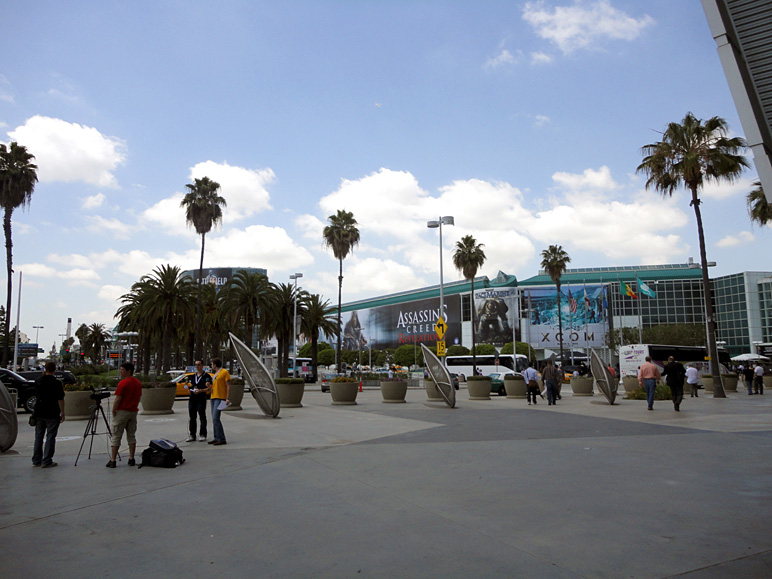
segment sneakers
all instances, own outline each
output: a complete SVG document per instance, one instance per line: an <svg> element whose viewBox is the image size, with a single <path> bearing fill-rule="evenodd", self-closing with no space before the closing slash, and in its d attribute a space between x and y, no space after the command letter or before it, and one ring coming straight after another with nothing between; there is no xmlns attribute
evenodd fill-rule
<svg viewBox="0 0 772 579"><path fill-rule="evenodd" d="M53 462L50 463L47 463L42 465L42 468L50 468L57 467L59 463Z"/></svg>
<svg viewBox="0 0 772 579"><path fill-rule="evenodd" d="M186 440L186 442L192 442L196 440L195 436L193 435L189 435Z"/></svg>
<svg viewBox="0 0 772 579"><path fill-rule="evenodd" d="M42 463L33 463L32 466L35 467L41 467L42 465Z"/></svg>
<svg viewBox="0 0 772 579"><path fill-rule="evenodd" d="M116 468L116 461L112 460L110 460L106 465L107 468Z"/></svg>
<svg viewBox="0 0 772 579"><path fill-rule="evenodd" d="M212 443L214 446L225 445L228 443L224 440L217 440L219 441L215 441Z"/></svg>
<svg viewBox="0 0 772 579"><path fill-rule="evenodd" d="M130 458L128 461L128 466L136 466L136 462L134 458Z"/></svg>
<svg viewBox="0 0 772 579"><path fill-rule="evenodd" d="M207 441L207 437L204 435L202 435L198 437L198 441L205 442Z"/></svg>

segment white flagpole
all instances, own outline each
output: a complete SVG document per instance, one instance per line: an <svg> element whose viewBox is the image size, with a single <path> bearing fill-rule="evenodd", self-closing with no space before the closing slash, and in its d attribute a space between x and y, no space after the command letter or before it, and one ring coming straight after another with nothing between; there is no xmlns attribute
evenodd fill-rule
<svg viewBox="0 0 772 579"><path fill-rule="evenodd" d="M18 353L19 338L20 308L21 293L22 279L22 270L19 273L19 284L17 306L17 310L16 329L13 359L11 363L10 369L14 371L16 370L16 361ZM6 315L10 315L9 311Z"/></svg>

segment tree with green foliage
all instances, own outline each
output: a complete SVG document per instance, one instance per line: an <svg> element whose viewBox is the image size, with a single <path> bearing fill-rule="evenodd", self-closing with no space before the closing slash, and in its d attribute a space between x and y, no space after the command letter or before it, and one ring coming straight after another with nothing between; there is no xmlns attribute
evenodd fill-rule
<svg viewBox="0 0 772 579"><path fill-rule="evenodd" d="M303 315L301 319L301 329L303 334L310 339L311 350L310 354L311 360L313 381L316 382L318 375L318 358L319 336L320 332L328 336L336 336L339 327L335 320L331 317L335 310L331 308L328 300L324 300L319 294L306 294L303 299ZM330 347L328 343L324 345Z"/></svg>
<svg viewBox="0 0 772 579"><path fill-rule="evenodd" d="M29 205L38 179L37 174L37 166L31 162L35 157L27 151L26 147L20 145L16 142L11 142L9 146L0 143L0 204L4 212L3 226L4 230L6 251L7 279L7 291L6 312L11 313L13 265L12 240L12 214L19 207L24 208ZM9 357L8 339L5 346L2 350L2 366L5 367ZM3 335L10 336L10 315L6 316Z"/></svg>
<svg viewBox="0 0 772 579"><path fill-rule="evenodd" d="M673 324L671 325L657 325L643 328L642 337L644 343L649 344L678 345L689 346L702 346L706 343L705 324Z"/></svg>
<svg viewBox="0 0 772 579"><path fill-rule="evenodd" d="M668 125L660 141L642 147L644 158L637 170L647 177L646 188L653 188L664 196L672 196L673 192L683 186L689 190L697 224L707 323L707 338L711 372L715 376L720 376L716 340L716 324L708 270L705 239L701 213L699 193L705 182L735 182L749 165L742 153L746 146L745 140L739 137L727 138L728 126L725 120L719 117L713 117L703 122L689 111L680 124L673 122ZM726 394L719 379L714 381L714 398L725 398Z"/></svg>
<svg viewBox="0 0 772 579"><path fill-rule="evenodd" d="M563 347L563 342L561 300L561 278L571 260L569 256L560 245L550 245L547 249L542 251L541 257L542 257L541 265L542 269L546 272L555 284L557 293L557 312L559 328L559 347L561 364L564 360Z"/></svg>
<svg viewBox="0 0 772 579"><path fill-rule="evenodd" d="M415 365L423 365L423 356L420 351L420 346L410 343L412 344L404 344L398 347L394 352L393 359L393 363L400 366L409 367Z"/></svg>
<svg viewBox="0 0 772 579"><path fill-rule="evenodd" d="M258 272L249 272L245 270L239 270L233 276L221 289L219 302L221 311L229 326L237 336L251 348L253 344L254 326L258 324L261 316L266 317L272 289L267 276Z"/></svg>
<svg viewBox="0 0 772 579"><path fill-rule="evenodd" d="M470 354L470 349L464 346L460 345L452 345L447 348L447 356L455 356L466 355Z"/></svg>
<svg viewBox="0 0 772 579"><path fill-rule="evenodd" d="M223 214L222 210L227 204L225 199L218 194L220 185L206 177L195 179L193 184L186 184L188 192L181 201L181 206L186 210L186 224L194 227L197 233L201 235L202 240L198 283L198 293L196 307L196 321L195 332L196 338L195 355L197 359L202 357L201 344L201 288L203 281L203 264L205 244L205 235L210 232L213 227L221 223Z"/></svg>
<svg viewBox="0 0 772 579"><path fill-rule="evenodd" d="M772 206L768 202L762 187L760 180L756 180L753 184L754 188L747 194L746 199L749 215L752 223L761 226L766 225L772 221Z"/></svg>
<svg viewBox="0 0 772 579"><path fill-rule="evenodd" d="M535 360L535 350L528 343L520 342L516 342L515 349L514 353L526 356L530 360ZM500 354L513 354L513 346L512 342L508 342L501 348Z"/></svg>
<svg viewBox="0 0 772 579"><path fill-rule="evenodd" d="M478 344L472 348L472 353L475 355L498 355L499 352L497 350L492 344Z"/></svg>
<svg viewBox="0 0 772 579"><path fill-rule="evenodd" d="M359 244L360 234L357 222L352 213L344 210L338 210L336 214L328 217L329 224L323 229L323 237L325 245L332 249L335 258L339 260L338 294L337 337L337 365L339 369L341 364L342 314L342 303L343 261L353 249Z"/></svg>
<svg viewBox="0 0 772 579"><path fill-rule="evenodd" d="M457 270L462 273L463 277L471 283L471 299L472 305L471 309L472 317L472 346L471 350L473 358L473 368L476 369L475 345L475 331L476 325L475 318L474 295L474 279L478 271L487 259L483 250L484 244L478 244L475 238L470 235L466 235L456 243L455 250L453 256L453 263Z"/></svg>

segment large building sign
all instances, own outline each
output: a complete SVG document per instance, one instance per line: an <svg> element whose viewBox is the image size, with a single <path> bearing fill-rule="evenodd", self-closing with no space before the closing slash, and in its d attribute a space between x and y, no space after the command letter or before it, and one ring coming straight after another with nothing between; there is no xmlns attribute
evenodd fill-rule
<svg viewBox="0 0 772 579"><path fill-rule="evenodd" d="M604 347L607 327L606 285L561 285L561 305L560 314L562 319L563 339L563 348L578 347ZM525 308L529 315L528 340L535 348L557 348L560 344L557 299L557 292L555 286L524 289L520 298L525 300Z"/></svg>
<svg viewBox="0 0 772 579"><path fill-rule="evenodd" d="M474 291L475 323L475 329L476 343L482 343L500 346L513 340L513 328L517 329L519 324L515 299L516 295L516 288L486 288ZM519 340L519 330L517 336Z"/></svg>
<svg viewBox="0 0 772 579"><path fill-rule="evenodd" d="M217 290L224 286L239 270L244 270L250 273L260 273L267 276L267 270L260 268L203 268L203 283L214 285ZM199 276L199 269L189 270L183 272L191 277L197 283Z"/></svg>
<svg viewBox="0 0 772 579"><path fill-rule="evenodd" d="M368 346L377 349L396 348L404 344L423 343L431 344L438 339L434 328L440 313L439 297L399 304L376 307L342 313L343 334L342 347L347 350L365 350ZM460 308L460 296L454 295L445 298L443 316L449 326L445 338L449 344L459 344L461 337Z"/></svg>

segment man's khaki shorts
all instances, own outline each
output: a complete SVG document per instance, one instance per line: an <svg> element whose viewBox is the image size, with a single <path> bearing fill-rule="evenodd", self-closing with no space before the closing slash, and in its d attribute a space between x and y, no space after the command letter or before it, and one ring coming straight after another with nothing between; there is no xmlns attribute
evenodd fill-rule
<svg viewBox="0 0 772 579"><path fill-rule="evenodd" d="M116 447L120 446L122 437L125 429L128 445L136 444L135 434L137 426L137 412L122 410L118 410L112 420L112 433L111 446Z"/></svg>

